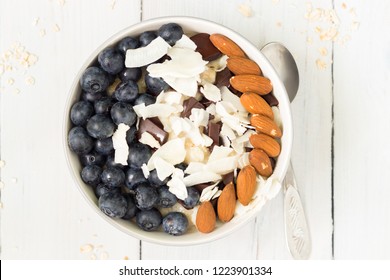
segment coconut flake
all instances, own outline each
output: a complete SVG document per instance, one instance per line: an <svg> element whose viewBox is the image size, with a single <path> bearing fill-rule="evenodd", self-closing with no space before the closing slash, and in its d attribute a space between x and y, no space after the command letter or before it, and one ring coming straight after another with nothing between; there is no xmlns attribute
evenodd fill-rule
<svg viewBox="0 0 390 280"><path fill-rule="evenodd" d="M189 118L194 124L196 127L200 127L201 126L206 127L208 123L209 117L209 113L205 110L204 109L192 108L190 117Z"/></svg>
<svg viewBox="0 0 390 280"><path fill-rule="evenodd" d="M129 152L129 148L126 139L126 132L131 128L127 125L122 123L120 123L117 129L112 136L113 146L115 150L114 159L115 163L119 163L123 165L128 165L127 161Z"/></svg>
<svg viewBox="0 0 390 280"><path fill-rule="evenodd" d="M230 102L235 109L240 112L243 112L248 113L247 111L242 105L238 96L234 94L225 86L224 86L222 87L221 88L221 92L222 100L226 102Z"/></svg>
<svg viewBox="0 0 390 280"><path fill-rule="evenodd" d="M148 169L146 164L144 163L141 167L141 169L145 178L148 178L150 174L149 170Z"/></svg>
<svg viewBox="0 0 390 280"><path fill-rule="evenodd" d="M170 76L166 76L167 77L164 77L165 82L166 82L175 90L186 96L193 97L196 95L198 88L198 82L199 78L197 77L183 78L175 78Z"/></svg>
<svg viewBox="0 0 390 280"><path fill-rule="evenodd" d="M167 54L168 51L171 47L162 37L158 36L146 46L135 49L128 49L126 52L125 66L128 68L132 68L141 67L147 65L156 61L162 57Z"/></svg>
<svg viewBox="0 0 390 280"><path fill-rule="evenodd" d="M227 55L224 55L219 58L208 63L207 66L208 67L213 69L217 72L219 72L225 69L227 65L227 61L228 57Z"/></svg>
<svg viewBox="0 0 390 280"><path fill-rule="evenodd" d="M185 177L184 177L183 181L184 183L187 187L203 183L212 182L214 182L222 179L221 175L218 174L213 172L207 171L204 171L200 172L194 173Z"/></svg>
<svg viewBox="0 0 390 280"><path fill-rule="evenodd" d="M158 178L162 181L163 181L172 174L175 170L175 166L159 157L155 157L153 161L155 168L156 169Z"/></svg>
<svg viewBox="0 0 390 280"><path fill-rule="evenodd" d="M147 165L149 170L153 170L155 167L154 162L155 157L159 157L164 160L173 165L175 165L183 162L185 157L186 153L185 145L183 140L179 138L177 138L168 141L152 154L151 158L149 160Z"/></svg>
<svg viewBox="0 0 390 280"><path fill-rule="evenodd" d="M230 126L229 126L225 123L223 123L221 129L220 134L221 136L225 136L227 137L231 140L233 140L237 138L233 130L232 130Z"/></svg>
<svg viewBox="0 0 390 280"><path fill-rule="evenodd" d="M176 48L187 48L195 51L197 47L197 46L187 35L183 34L181 38L177 41L176 42L174 46Z"/></svg>
<svg viewBox="0 0 390 280"><path fill-rule="evenodd" d="M214 146L213 150L209 157L208 162L211 162L226 158L227 157L233 152L233 149L228 147L218 146Z"/></svg>
<svg viewBox="0 0 390 280"><path fill-rule="evenodd" d="M236 166L240 169L243 169L245 166L250 165L249 156L249 152L246 152L244 153L240 156L238 160L238 165Z"/></svg>
<svg viewBox="0 0 390 280"><path fill-rule="evenodd" d="M210 162L207 163L206 168L208 170L215 173L223 175L228 173L232 171L237 168L238 164L238 156L230 156L232 157L228 157Z"/></svg>
<svg viewBox="0 0 390 280"><path fill-rule="evenodd" d="M184 177L184 173L181 169L175 168L174 172L173 172L171 180L170 179L167 183L168 188L169 186L169 191L174 194L178 198L183 200L187 198L188 194L186 186L183 181Z"/></svg>
<svg viewBox="0 0 390 280"><path fill-rule="evenodd" d="M218 186L219 181L203 189L201 194L200 197L199 201L202 202L209 201L215 196L218 191Z"/></svg>
<svg viewBox="0 0 390 280"><path fill-rule="evenodd" d="M149 146L152 148L160 148L161 145L160 144L150 133L145 131L146 132L143 132L139 141L140 142Z"/></svg>
<svg viewBox="0 0 390 280"><path fill-rule="evenodd" d="M183 109L182 105L176 106L165 104L152 104L147 106L143 103L140 104L135 106L133 106L133 108L136 113L138 117L142 117L143 119L155 117L163 117L161 118L167 117L175 113L180 113Z"/></svg>
<svg viewBox="0 0 390 280"><path fill-rule="evenodd" d="M204 171L205 169L206 164L199 162L190 162L184 172L184 173L188 174L192 174Z"/></svg>
<svg viewBox="0 0 390 280"><path fill-rule="evenodd" d="M176 91L169 91L165 92L163 91L157 96L156 100L156 104L160 104L163 103L171 105L181 105L183 102L183 95Z"/></svg>
<svg viewBox="0 0 390 280"><path fill-rule="evenodd" d="M187 149L187 151L185 159L186 162L203 162L205 158L205 153L203 149L199 146L195 146Z"/></svg>
<svg viewBox="0 0 390 280"><path fill-rule="evenodd" d="M205 98L211 101L216 102L220 101L221 99L221 94L220 89L216 86L210 83L205 83L203 87L200 88L201 94L202 92L205 97Z"/></svg>

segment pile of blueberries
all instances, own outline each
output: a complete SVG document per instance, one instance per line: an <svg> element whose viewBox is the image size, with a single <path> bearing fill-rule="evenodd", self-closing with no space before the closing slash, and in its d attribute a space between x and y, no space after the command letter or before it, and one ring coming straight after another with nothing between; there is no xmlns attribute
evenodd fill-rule
<svg viewBox="0 0 390 280"><path fill-rule="evenodd" d="M138 37L125 37L117 45L108 47L99 53L96 63L85 70L80 80L82 91L81 98L71 107L70 118L73 125L68 135L68 143L71 150L78 155L82 165L81 176L82 180L93 188L97 198L99 207L105 214L113 218L130 220L134 219L139 227L146 231L156 231L162 223L163 230L172 235L182 235L188 230L188 218L180 212L171 212L163 217L158 209L170 207L179 202L187 209L195 207L199 202L199 192L194 188L188 187L188 196L184 201L178 201L177 197L169 191L166 185L167 180L161 181L157 176L156 170L152 170L148 178L144 177L141 166L149 160L153 152L149 146L138 142L136 124L138 118L132 106L144 103L146 106L154 103L158 94L169 87L163 79L150 77L147 73L144 77L147 89L145 93L140 93L137 83L142 77L142 72L146 69L136 68L126 68L124 64L126 51L147 45L159 35L171 45L181 38L183 34L181 26L175 23L169 23L162 26L156 31L145 31ZM115 162L112 136L120 123L130 126L126 138L130 151L126 166ZM118 77L121 81L116 87L114 92L110 97L107 93L107 89ZM183 163L176 166L184 170L187 166Z"/></svg>

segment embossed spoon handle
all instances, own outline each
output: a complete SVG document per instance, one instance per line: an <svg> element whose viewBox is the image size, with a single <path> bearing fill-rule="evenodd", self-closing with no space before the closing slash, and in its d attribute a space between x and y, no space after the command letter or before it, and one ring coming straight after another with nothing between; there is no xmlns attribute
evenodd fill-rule
<svg viewBox="0 0 390 280"><path fill-rule="evenodd" d="M288 246L292 256L296 259L308 259L311 252L311 240L300 196L297 187L294 173L291 162L290 163L284 181L284 190L285 194L284 205L285 231ZM272 42L265 45L261 50L263 53L271 63L283 82L291 103L297 94L299 84L299 74L297 65L292 55L286 47L279 43L275 42Z"/></svg>

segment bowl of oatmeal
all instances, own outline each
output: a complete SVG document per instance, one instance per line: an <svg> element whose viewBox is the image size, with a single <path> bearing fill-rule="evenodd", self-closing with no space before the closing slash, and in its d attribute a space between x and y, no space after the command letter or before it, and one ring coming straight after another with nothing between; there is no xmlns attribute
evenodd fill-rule
<svg viewBox="0 0 390 280"><path fill-rule="evenodd" d="M138 239L166 245L195 245L219 239L233 232L255 217L266 202L278 195L290 158L293 133L289 99L283 84L270 63L254 45L235 31L214 22L192 17L164 17L145 21L127 28L114 35L95 50L81 67L73 82L65 109L63 136L66 159L75 184L82 195L99 216L118 229Z"/></svg>

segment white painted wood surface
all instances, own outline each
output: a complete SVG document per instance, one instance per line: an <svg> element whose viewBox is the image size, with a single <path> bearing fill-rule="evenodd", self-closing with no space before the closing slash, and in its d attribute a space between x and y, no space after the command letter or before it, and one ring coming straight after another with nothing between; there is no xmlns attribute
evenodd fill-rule
<svg viewBox="0 0 390 280"><path fill-rule="evenodd" d="M267 205L256 219L226 238L206 245L183 247L169 247L142 242L111 227L94 214L75 187L67 168L63 152L61 127L65 102L73 77L89 54L108 37L125 27L150 18L169 15L187 15L209 19L227 26L239 32L259 47L270 41L280 41L290 49L297 61L301 77L299 93L292 105L295 135L292 158L313 241L312 259L390 258L390 208L387 201L390 197L389 183L390 153L386 141L390 134L388 106L390 97L386 82L390 77L390 37L385 31L390 22L385 19L390 11L390 5L383 0L371 4L366 1L311 1L310 5L296 1L268 0L259 1L227 0L206 1L172 0L82 0L37 0L0 0L0 54L4 53L17 41L39 57L38 62L25 70L21 67L11 72L7 71L1 76L0 110L0 159L6 163L1 169L1 259L8 259L277 259L290 259L284 236L282 193ZM340 32L334 42L327 40L333 28ZM329 20L329 11L336 10L339 22ZM253 13L249 18L240 12L240 5ZM30 76L35 77L35 85L29 85L25 80ZM21 90L19 94L11 93L17 89Z"/></svg>

